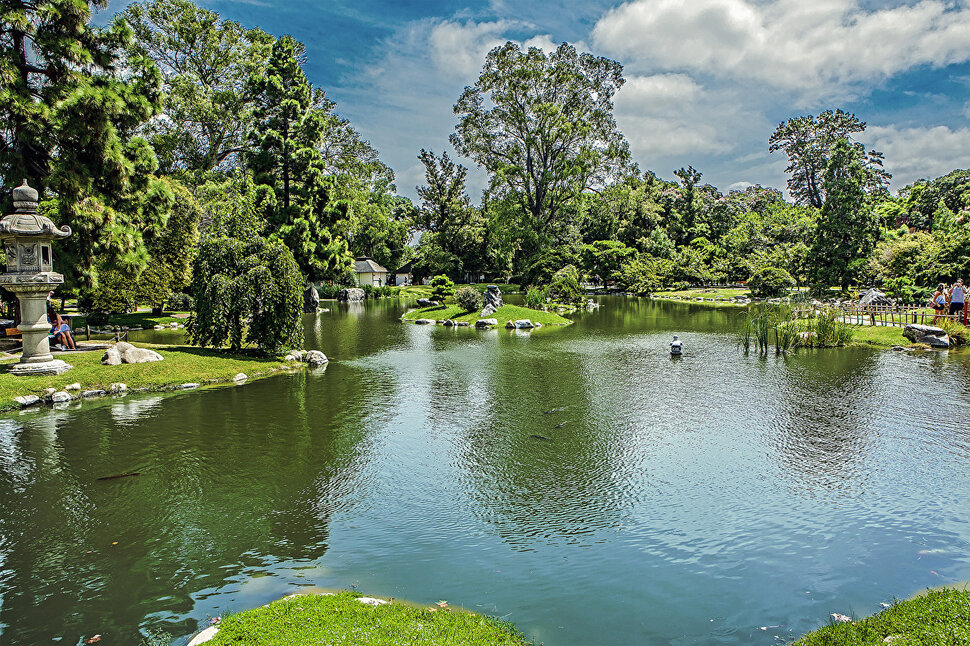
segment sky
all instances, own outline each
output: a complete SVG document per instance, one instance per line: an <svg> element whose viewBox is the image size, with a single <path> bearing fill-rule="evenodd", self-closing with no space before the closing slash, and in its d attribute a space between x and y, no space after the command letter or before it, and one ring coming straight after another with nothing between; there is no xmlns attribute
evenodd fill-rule
<svg viewBox="0 0 970 646"><path fill-rule="evenodd" d="M926 0L903 2L828 0L577 0L196 0L224 17L278 36L289 34L306 44L308 60L305 70L311 82L337 103L337 109L380 153L382 160L394 170L399 193L415 199L415 187L423 183L423 168L416 158L421 148L455 155L447 140L458 120L451 109L465 86L475 83L489 50L510 40L549 51L564 40L583 50L621 62L627 82L615 97L615 117L640 168L672 180L674 170L690 164L703 173L703 181L724 191L756 184L784 189L786 160L783 153L768 153L768 138L782 120L835 108L853 112L869 126L859 138L867 147L883 152L894 191L920 178L933 178L970 165L970 0ZM471 169L468 189L475 202L487 181L471 160L459 160ZM127 0L112 0L99 22L128 5Z"/></svg>

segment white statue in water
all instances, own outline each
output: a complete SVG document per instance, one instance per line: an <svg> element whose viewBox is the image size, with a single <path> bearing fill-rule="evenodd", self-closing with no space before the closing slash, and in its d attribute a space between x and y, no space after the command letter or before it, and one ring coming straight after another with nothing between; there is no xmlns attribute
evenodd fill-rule
<svg viewBox="0 0 970 646"><path fill-rule="evenodd" d="M673 341L670 342L670 355L682 355L682 343L679 339L677 334L673 336Z"/></svg>

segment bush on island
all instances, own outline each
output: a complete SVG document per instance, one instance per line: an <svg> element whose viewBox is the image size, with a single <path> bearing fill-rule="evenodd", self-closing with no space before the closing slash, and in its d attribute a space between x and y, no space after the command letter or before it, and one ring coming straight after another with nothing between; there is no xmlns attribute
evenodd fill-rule
<svg viewBox="0 0 970 646"><path fill-rule="evenodd" d="M454 302L466 312L476 311L482 309L484 305L484 298L482 293L476 289L471 287L462 287L457 290L454 295Z"/></svg>
<svg viewBox="0 0 970 646"><path fill-rule="evenodd" d="M566 303L577 303L583 301L584 293L579 282L579 276L578 271L574 265L567 265L554 274L548 288L548 295L555 301Z"/></svg>
<svg viewBox="0 0 970 646"><path fill-rule="evenodd" d="M524 303L526 307L533 309L540 309L546 302L548 294L548 286L542 287L534 286L529 288L525 296Z"/></svg>
<svg viewBox="0 0 970 646"><path fill-rule="evenodd" d="M430 284L432 292L431 294L432 300L436 300L439 302L443 302L447 297L452 295L455 291L454 284L447 276L439 275L433 278Z"/></svg>
<svg viewBox="0 0 970 646"><path fill-rule="evenodd" d="M238 352L244 343L255 345L264 352L273 354L302 344L303 334L301 319L305 281L290 251L283 243L259 238L244 240L223 237L209 239L201 243L193 268L192 292L195 296L196 314L187 325L192 342L201 346L227 347Z"/></svg>
<svg viewBox="0 0 970 646"><path fill-rule="evenodd" d="M770 297L780 297L797 284L794 278L784 269L773 267L764 267L757 270L749 280L748 285L751 291L754 296L763 298Z"/></svg>

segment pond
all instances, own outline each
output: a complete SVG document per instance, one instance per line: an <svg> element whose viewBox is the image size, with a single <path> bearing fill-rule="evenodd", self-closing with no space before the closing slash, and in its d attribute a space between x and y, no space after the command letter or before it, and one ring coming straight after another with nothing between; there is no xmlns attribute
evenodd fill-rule
<svg viewBox="0 0 970 646"><path fill-rule="evenodd" d="M545 646L608 644L775 644L826 623L831 612L862 615L877 611L880 603L970 576L970 355L850 349L802 352L784 357L739 354L732 336L734 310L617 297L601 299L601 309L575 314L575 325L531 333L415 326L397 321L408 305L400 300L336 306L328 313L306 317L307 347L322 349L333 361L324 369L200 391L91 401L65 410L0 417L0 644L71 644L97 633L105 644L137 644L146 628L164 629L180 645L208 618L257 606L300 589L353 587L364 593L433 604L440 600L511 620ZM685 356L671 359L666 348L672 332L684 339ZM135 472L140 476L106 480L100 477Z"/></svg>

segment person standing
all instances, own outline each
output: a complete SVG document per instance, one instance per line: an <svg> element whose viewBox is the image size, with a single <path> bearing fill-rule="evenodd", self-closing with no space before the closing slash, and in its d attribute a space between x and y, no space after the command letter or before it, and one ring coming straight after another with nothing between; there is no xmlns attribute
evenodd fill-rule
<svg viewBox="0 0 970 646"><path fill-rule="evenodd" d="M934 325L938 321L939 317L945 314L946 310L946 297L947 291L944 283L939 283L928 304L934 309L934 317L933 321Z"/></svg>
<svg viewBox="0 0 970 646"><path fill-rule="evenodd" d="M949 315L958 314L962 316L966 301L966 289L962 279L958 279L949 292L950 300Z"/></svg>

